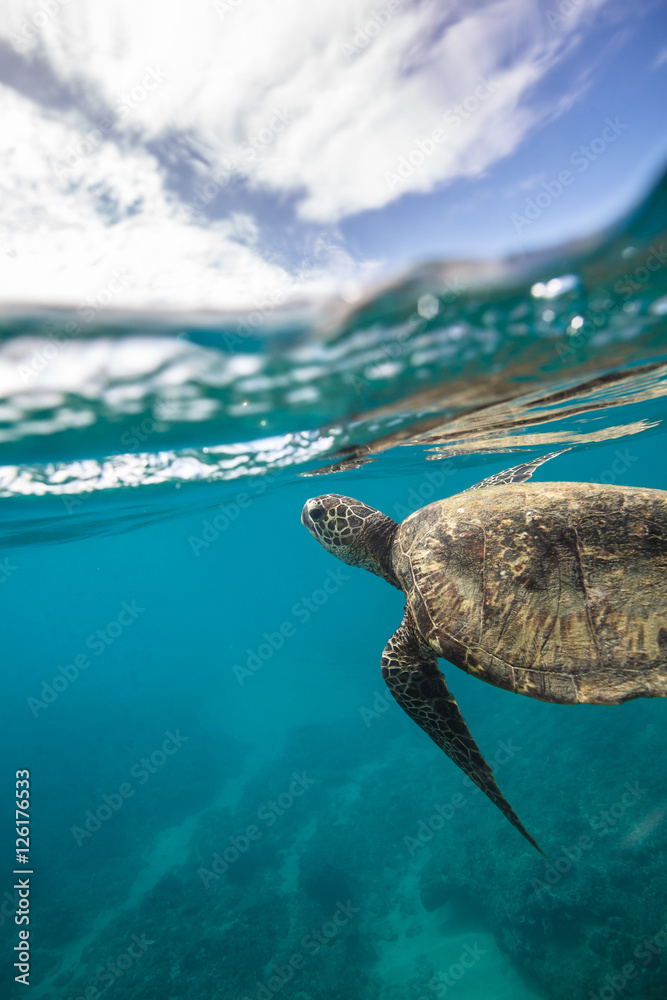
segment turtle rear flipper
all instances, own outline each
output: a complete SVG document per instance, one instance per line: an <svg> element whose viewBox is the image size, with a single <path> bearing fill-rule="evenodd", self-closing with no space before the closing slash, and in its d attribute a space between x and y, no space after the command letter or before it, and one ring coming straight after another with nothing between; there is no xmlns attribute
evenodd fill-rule
<svg viewBox="0 0 667 1000"><path fill-rule="evenodd" d="M526 830L498 787L492 772L471 734L455 699L446 686L445 680L438 668L436 654L419 646L409 613L407 610L402 624L386 645L381 661L382 675L392 695L401 707L492 801L515 827L539 852L543 853L534 839Z"/></svg>
<svg viewBox="0 0 667 1000"><path fill-rule="evenodd" d="M567 447L562 450L550 453L497 473L469 487L464 492L488 488L488 487L523 483L529 481L537 468L548 461L561 455L571 449Z"/></svg>

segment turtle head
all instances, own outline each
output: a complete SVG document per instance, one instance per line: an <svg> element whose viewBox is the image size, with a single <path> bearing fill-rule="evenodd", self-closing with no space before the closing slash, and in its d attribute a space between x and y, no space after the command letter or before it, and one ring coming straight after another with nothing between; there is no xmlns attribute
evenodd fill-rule
<svg viewBox="0 0 667 1000"><path fill-rule="evenodd" d="M347 564L364 568L384 578L393 585L401 589L395 576L392 563L392 550L394 538L398 525L390 517L356 499L335 494L327 494L307 500L301 513L301 521L317 541L329 552Z"/></svg>

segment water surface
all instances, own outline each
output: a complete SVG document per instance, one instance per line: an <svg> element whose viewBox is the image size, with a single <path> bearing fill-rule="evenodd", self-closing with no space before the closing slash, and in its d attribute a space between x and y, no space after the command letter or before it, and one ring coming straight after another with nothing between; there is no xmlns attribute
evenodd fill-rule
<svg viewBox="0 0 667 1000"><path fill-rule="evenodd" d="M10 800L15 769L30 769L32 799L32 997L66 999L85 995L163 1000L284 997L296 1000L457 998L582 1000L592 995L662 1000L667 993L665 703L646 700L615 707L547 705L492 688L442 662L447 679L504 792L549 857L542 859L388 698L379 673L380 651L402 618L402 596L368 574L336 564L305 533L298 516L306 497L331 491L359 497L396 519L528 457L568 448L533 478L666 488L667 313L666 190L662 183L628 220L578 246L515 261L434 263L348 307L310 302L281 313L264 306L245 316L147 316L51 311L4 315L0 348L1 542L4 677L2 742ZM12 981L12 877L6 869L2 926L5 980ZM11 832L10 801L2 833ZM14 857L11 834L3 856Z"/></svg>

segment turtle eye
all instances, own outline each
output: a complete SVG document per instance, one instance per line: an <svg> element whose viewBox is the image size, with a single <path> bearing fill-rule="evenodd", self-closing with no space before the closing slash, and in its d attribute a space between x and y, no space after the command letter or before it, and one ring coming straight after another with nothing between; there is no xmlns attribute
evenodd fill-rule
<svg viewBox="0 0 667 1000"><path fill-rule="evenodd" d="M311 520L316 522L322 519L325 514L324 508L320 507L315 507L309 512Z"/></svg>

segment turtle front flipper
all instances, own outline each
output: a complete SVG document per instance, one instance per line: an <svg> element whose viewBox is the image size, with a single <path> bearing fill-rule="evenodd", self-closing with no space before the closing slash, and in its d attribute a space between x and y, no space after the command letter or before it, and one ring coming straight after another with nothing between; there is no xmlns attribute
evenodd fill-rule
<svg viewBox="0 0 667 1000"><path fill-rule="evenodd" d="M498 787L492 772L471 734L455 699L448 689L444 677L439 671L435 654L418 643L409 613L407 610L404 620L385 647L381 661L382 675L392 695L401 707L492 801L538 852L543 853L535 841L526 830Z"/></svg>

